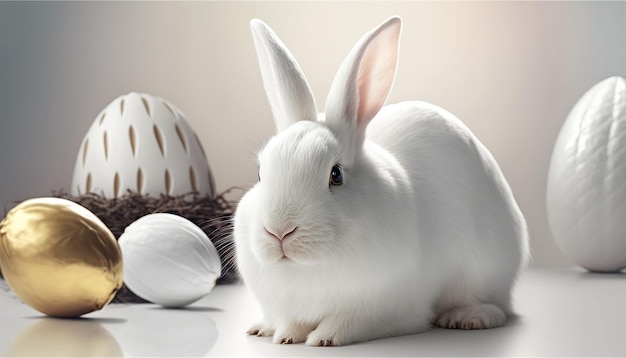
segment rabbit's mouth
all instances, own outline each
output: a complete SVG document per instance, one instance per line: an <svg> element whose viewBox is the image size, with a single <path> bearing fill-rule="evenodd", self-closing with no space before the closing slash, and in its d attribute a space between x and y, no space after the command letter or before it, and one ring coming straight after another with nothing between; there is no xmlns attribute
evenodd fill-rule
<svg viewBox="0 0 626 358"><path fill-rule="evenodd" d="M274 263L280 265L299 266L308 266L317 263L317 258L312 249L307 247L296 240L287 240L280 245L278 257Z"/></svg>
<svg viewBox="0 0 626 358"><path fill-rule="evenodd" d="M300 264L299 256L302 256L300 250L289 245L282 243L280 248L282 252L282 256L277 260L277 264Z"/></svg>
<svg viewBox="0 0 626 358"><path fill-rule="evenodd" d="M256 241L259 245L256 253L259 260L268 264L309 266L318 264L322 258L321 253L323 244L322 240L316 239L312 237L305 228L295 228L297 229L287 230L288 234L279 236L272 234L269 230L265 229L261 234L260 240Z"/></svg>
<svg viewBox="0 0 626 358"><path fill-rule="evenodd" d="M280 248L282 252L282 256L278 261L282 263L292 263L302 265L316 265L321 258L318 254L319 250L319 244L309 241L306 235L296 235L287 238L280 243Z"/></svg>
<svg viewBox="0 0 626 358"><path fill-rule="evenodd" d="M298 263L286 255L283 255L277 262L277 264L284 265L293 265Z"/></svg>

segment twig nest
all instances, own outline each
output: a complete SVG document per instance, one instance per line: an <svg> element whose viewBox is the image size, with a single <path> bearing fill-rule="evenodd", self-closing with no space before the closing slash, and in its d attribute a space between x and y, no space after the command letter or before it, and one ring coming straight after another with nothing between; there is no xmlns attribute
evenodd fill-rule
<svg viewBox="0 0 626 358"><path fill-rule="evenodd" d="M125 283L136 295L144 299L166 307L180 307L193 303L208 294L212 289L221 273L221 263L217 251L208 236L197 226L185 218L170 213L154 213L142 217L128 226L118 240L124 260Z"/></svg>
<svg viewBox="0 0 626 358"><path fill-rule="evenodd" d="M135 92L117 98L100 112L87 132L77 154L71 187L71 194L78 195L94 192L109 198L119 197L129 190L157 197L161 194L176 196L194 191L202 195L215 195L214 180L201 144L180 110L162 98Z"/></svg>
<svg viewBox="0 0 626 358"><path fill-rule="evenodd" d="M20 299L35 309L50 316L63 317L76 317L102 308L111 301L122 285L123 277L122 256L114 236L98 217L85 208L69 200L57 198L34 198L23 202L10 210L5 219L0 224L0 266L7 283Z"/></svg>
<svg viewBox="0 0 626 358"><path fill-rule="evenodd" d="M612 77L598 83L582 96L571 111L562 127L554 148L550 166L547 187L547 209L550 226L555 239L564 252L579 265L591 271L610 272L619 271L626 268L626 82L622 77Z"/></svg>

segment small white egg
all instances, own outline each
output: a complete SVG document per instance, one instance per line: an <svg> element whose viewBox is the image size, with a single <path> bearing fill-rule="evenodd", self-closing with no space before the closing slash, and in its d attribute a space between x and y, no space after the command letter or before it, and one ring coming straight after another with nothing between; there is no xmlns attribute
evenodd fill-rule
<svg viewBox="0 0 626 358"><path fill-rule="evenodd" d="M118 240L124 263L124 280L129 289L142 298L165 307L181 307L192 303L207 295L212 289L221 273L221 263L217 251L208 236L197 226L190 221L180 216L166 213L154 213L142 217L128 226Z"/></svg>

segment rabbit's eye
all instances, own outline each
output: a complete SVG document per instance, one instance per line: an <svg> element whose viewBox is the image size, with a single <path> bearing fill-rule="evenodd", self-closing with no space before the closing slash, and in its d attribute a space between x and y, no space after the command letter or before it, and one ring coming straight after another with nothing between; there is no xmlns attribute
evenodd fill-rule
<svg viewBox="0 0 626 358"><path fill-rule="evenodd" d="M330 185L338 186L343 184L343 171L341 166L337 164L332 167L330 175Z"/></svg>

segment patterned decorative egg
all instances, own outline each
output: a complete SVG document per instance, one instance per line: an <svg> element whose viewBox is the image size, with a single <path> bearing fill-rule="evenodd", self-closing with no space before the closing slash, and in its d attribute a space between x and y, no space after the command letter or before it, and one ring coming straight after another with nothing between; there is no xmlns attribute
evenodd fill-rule
<svg viewBox="0 0 626 358"><path fill-rule="evenodd" d="M549 171L547 186L547 209L549 222L554 238L564 252L577 264L591 271L608 272L619 271L626 268L626 81L621 77L611 77L600 82L583 95L571 111L562 127L554 148Z"/></svg>
<svg viewBox="0 0 626 358"><path fill-rule="evenodd" d="M110 198L122 196L128 190L157 197L161 194L180 195L195 191L202 195L215 195L215 190L213 177L204 150L195 133L186 121L180 110L164 99L146 94L132 92L124 96L118 97L100 112L84 137L77 156L72 181L71 192L74 196L92 192Z"/></svg>

